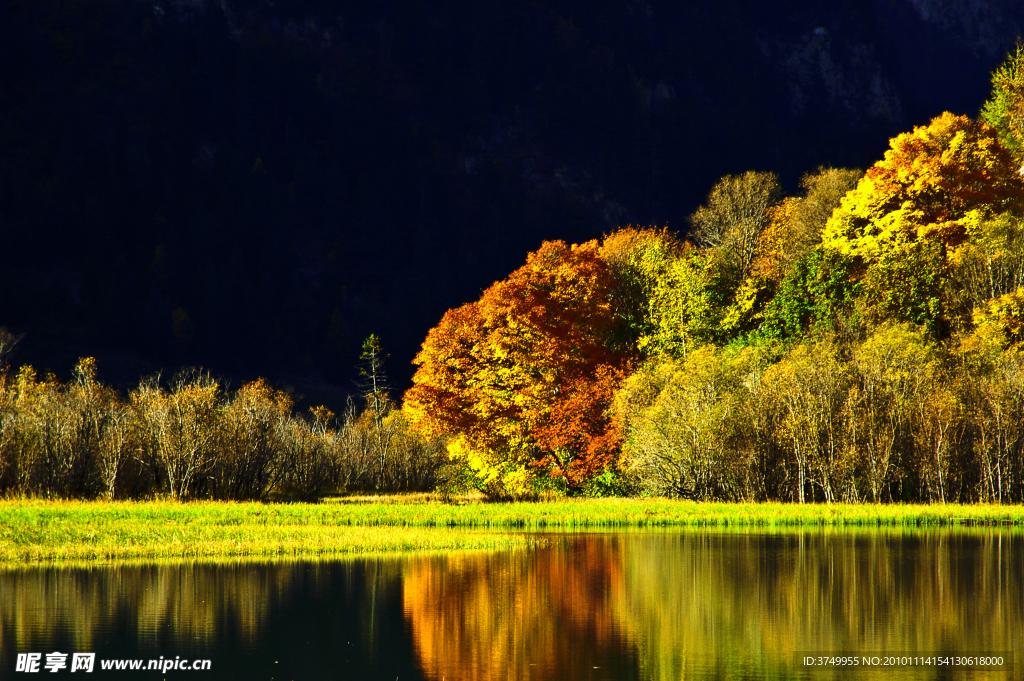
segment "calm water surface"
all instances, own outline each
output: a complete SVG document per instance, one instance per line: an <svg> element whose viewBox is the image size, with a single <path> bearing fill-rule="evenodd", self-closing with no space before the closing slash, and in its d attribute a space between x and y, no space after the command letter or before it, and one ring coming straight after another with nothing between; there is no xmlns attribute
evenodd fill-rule
<svg viewBox="0 0 1024 681"><path fill-rule="evenodd" d="M1024 679L1024 534L1017 530L978 529L943 531L825 531L775 533L703 531L547 535L547 546L525 551L414 556L398 559L266 564L241 563L24 569L0 572L0 678L231 679L509 680L514 679L883 679ZM911 656L1017 652L1012 671L955 670L934 667L828 670L802 665L804 655ZM101 662L118 659L162 659L210 659L209 671L103 671ZM46 653L95 652L95 672L45 671ZM39 674L16 672L17 654L43 653Z"/></svg>

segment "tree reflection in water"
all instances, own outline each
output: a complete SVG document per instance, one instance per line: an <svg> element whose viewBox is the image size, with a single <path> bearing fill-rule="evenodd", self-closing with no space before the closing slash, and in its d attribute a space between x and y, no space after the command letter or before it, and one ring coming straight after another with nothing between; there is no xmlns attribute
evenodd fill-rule
<svg viewBox="0 0 1024 681"><path fill-rule="evenodd" d="M705 531L575 536L533 553L422 558L410 561L403 583L404 605L419 660L431 679L596 678L593 666L613 667L608 678L771 678L804 674L795 663L797 651L863 654L908 651L912 653L1011 651L1020 647L1024 621L1022 535L1015 531L864 531L820 530L778 533ZM939 670L918 670L922 678L938 677ZM868 672L866 678L882 678L891 671ZM539 665L545 673L531 673L530 665ZM996 679L991 672L972 672Z"/></svg>
<svg viewBox="0 0 1024 681"><path fill-rule="evenodd" d="M796 653L993 653L1020 650L1024 628L1024 533L1015 528L965 528L948 530L666 531L549 535L546 547L520 551L434 554L315 563L310 562L30 567L0 570L0 665L7 665L17 652L96 651L99 658L171 655L214 658L215 668L203 678L388 678L474 681L520 679L843 678L842 673L808 672L797 665ZM956 672L957 678L1010 679L1021 670L1007 672ZM917 669L912 678L945 678L939 669ZM860 670L857 678L885 679L891 671Z"/></svg>
<svg viewBox="0 0 1024 681"><path fill-rule="evenodd" d="M546 678L635 678L637 666L623 631L619 628L614 606L624 598L623 558L619 538L581 535L547 550L429 557L411 560L403 581L403 601L420 664L429 678L467 680Z"/></svg>

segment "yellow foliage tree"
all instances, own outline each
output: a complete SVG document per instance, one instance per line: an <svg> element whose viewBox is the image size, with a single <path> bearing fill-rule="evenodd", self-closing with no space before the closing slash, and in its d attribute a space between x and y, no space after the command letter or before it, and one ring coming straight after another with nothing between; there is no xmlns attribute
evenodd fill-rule
<svg viewBox="0 0 1024 681"><path fill-rule="evenodd" d="M1024 343L1024 286L1014 291L989 300L985 306L976 309L974 315L975 333L981 338L987 341L989 345L997 347L1006 346L1018 346Z"/></svg>
<svg viewBox="0 0 1024 681"><path fill-rule="evenodd" d="M869 169L853 191L847 194L826 225L823 240L825 247L872 262L899 244L925 239L938 241L948 248L956 247L967 239L966 219L973 210L989 213L1020 212L1024 204L1024 185L1011 155L1000 143L995 129L988 124L946 112L932 120L930 124L893 138L884 158Z"/></svg>

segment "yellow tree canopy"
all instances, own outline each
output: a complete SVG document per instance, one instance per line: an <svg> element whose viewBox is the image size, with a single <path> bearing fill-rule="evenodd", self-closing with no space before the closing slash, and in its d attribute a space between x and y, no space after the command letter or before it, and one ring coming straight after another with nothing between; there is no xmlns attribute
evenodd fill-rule
<svg viewBox="0 0 1024 681"><path fill-rule="evenodd" d="M1024 185L1011 155L1000 143L995 129L988 124L946 112L923 126L893 138L883 159L869 169L853 191L847 194L826 224L823 240L825 246L849 256L875 260L896 245L923 239L937 240L947 247L954 247L968 238L964 220L970 213L980 211L989 214L1009 212L1020 213L1024 202Z"/></svg>

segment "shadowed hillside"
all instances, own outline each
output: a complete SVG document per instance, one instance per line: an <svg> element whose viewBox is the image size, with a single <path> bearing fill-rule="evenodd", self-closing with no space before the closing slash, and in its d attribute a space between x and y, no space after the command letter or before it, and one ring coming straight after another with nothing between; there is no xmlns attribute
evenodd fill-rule
<svg viewBox="0 0 1024 681"><path fill-rule="evenodd" d="M195 364L242 380L264 375L339 408L351 387L361 340L376 332L391 350L391 372L399 388L408 384L414 351L445 310L475 298L547 238L582 243L626 223L667 225L679 233L719 176L751 169L774 170L791 191L802 174L822 164L865 168L879 158L889 137L946 110L974 115L988 92L988 74L1012 46L1024 12L1009 0L978 7L961 1L714 3L536 1L495 3L355 2L3 0L0 41L0 325L27 334L13 360L65 374L78 356L96 356L108 382L126 388L145 373Z"/></svg>

